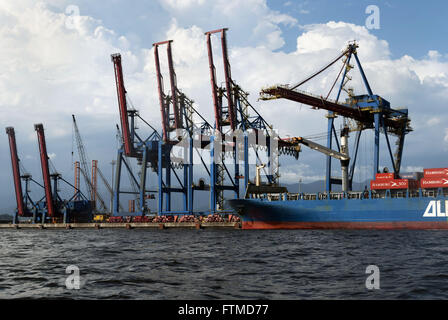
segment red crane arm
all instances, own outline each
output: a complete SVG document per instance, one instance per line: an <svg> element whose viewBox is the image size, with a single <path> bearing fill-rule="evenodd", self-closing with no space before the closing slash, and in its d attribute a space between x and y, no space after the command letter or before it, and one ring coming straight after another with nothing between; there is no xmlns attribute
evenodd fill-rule
<svg viewBox="0 0 448 320"><path fill-rule="evenodd" d="M158 84L158 88L160 108L162 121L163 140L167 143L169 136L169 104L165 100L165 96L163 86L163 79L161 74L158 50L158 45L162 43L153 44L154 48L156 75Z"/></svg>
<svg viewBox="0 0 448 320"><path fill-rule="evenodd" d="M42 124L35 124L35 129L37 133L39 145L41 164L43 180L44 180L44 186L47 206L48 214L51 218L55 216L55 212L52 193L51 188L51 183L49 169L48 156L46 148L46 144L43 126Z"/></svg>
<svg viewBox="0 0 448 320"><path fill-rule="evenodd" d="M221 126L221 113L219 107L218 96L217 91L216 74L215 67L213 61L213 56L211 44L211 34L215 32L218 32L220 30L216 31L206 32L207 40L207 46L209 62L210 76L211 85L212 91L212 96L214 108L216 128L220 133L222 129Z"/></svg>
<svg viewBox="0 0 448 320"><path fill-rule="evenodd" d="M282 86L277 86L261 90L260 99L265 100L283 98L308 105L314 108L322 109L334 112L339 115L359 121L365 124L373 123L373 113L368 110L362 110L358 108L334 102L326 99L290 89ZM403 121L407 121L407 119L397 119L385 118L384 120L385 124L389 127L398 129L403 127Z"/></svg>
<svg viewBox="0 0 448 320"><path fill-rule="evenodd" d="M172 99L173 109L174 114L175 128L178 129L182 128L181 118L179 113L177 97L177 89L176 76L173 63L171 45L172 40L168 40L170 41L167 41L167 54L169 73Z"/></svg>
<svg viewBox="0 0 448 320"><path fill-rule="evenodd" d="M205 33L207 37L207 44L212 91L212 94L214 106L216 128L221 132L222 126L227 120L222 119L223 114L222 105L220 107L217 92L216 76L215 67L213 63L213 55L211 43L211 35L215 33L221 33L221 41L223 61L225 81L228 109L228 119L231 129L235 130L237 125L236 120L235 108L234 104L232 83L230 63L229 63L227 46L226 35L227 28L210 31Z"/></svg>
<svg viewBox="0 0 448 320"><path fill-rule="evenodd" d="M17 205L18 215L23 216L25 212L25 209L23 200L23 196L20 177L19 159L18 156L15 136L15 132L13 127L7 127L6 130L9 140L10 151L14 182L15 192Z"/></svg>
<svg viewBox="0 0 448 320"><path fill-rule="evenodd" d="M280 86L270 88L262 90L261 95L262 95L261 99L284 98L293 101L301 103L306 104L315 108L323 109L334 112L342 116L348 117L357 120L361 121L365 121L365 117L360 112L358 109L353 108L334 102L330 100L326 100L322 97L313 96L305 93L293 90Z"/></svg>
<svg viewBox="0 0 448 320"><path fill-rule="evenodd" d="M174 69L173 63L171 46L172 40L165 41L159 42L153 44L154 48L155 63L158 86L159 98L161 112L162 122L162 126L164 142L169 140L170 124L170 102L168 102L164 93L163 82L163 78L161 73L160 62L159 56L158 47L165 44L167 45L167 54L170 84L172 98L171 101L173 107L174 119L174 128L177 129L183 128L182 118L179 111L178 100L178 92L176 80L176 75Z"/></svg>
<svg viewBox="0 0 448 320"><path fill-rule="evenodd" d="M226 36L226 27L221 32L221 40L223 60L224 71L226 88L228 105L228 110L231 129L234 130L236 129L236 124L233 95L231 74L231 70L230 63L228 57L227 43Z"/></svg>
<svg viewBox="0 0 448 320"><path fill-rule="evenodd" d="M114 67L116 84L119 109L121 124L121 130L122 128L124 147L126 156L131 156L133 153L133 145L131 139L128 117L127 113L126 92L124 85L123 72L122 73L121 54L112 54L111 57Z"/></svg>

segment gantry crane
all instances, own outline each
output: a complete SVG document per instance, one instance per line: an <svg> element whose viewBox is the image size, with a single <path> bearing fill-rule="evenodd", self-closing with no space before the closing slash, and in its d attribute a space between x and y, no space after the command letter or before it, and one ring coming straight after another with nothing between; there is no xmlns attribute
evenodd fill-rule
<svg viewBox="0 0 448 320"><path fill-rule="evenodd" d="M79 193L82 199L76 200L78 193L76 193L68 200L63 200L58 193L58 189L59 181L63 181L68 185L76 190L76 187L67 181L57 172L50 174L49 159L47 152L46 143L43 125L41 124L35 124L35 130L37 133L41 166L42 171L43 185L45 192L45 202L39 201L37 204L42 223L46 223L48 219L52 222L60 221L65 223L72 222L90 222L92 218L92 208L91 203L80 191ZM52 187L51 180L53 180L53 185Z"/></svg>
<svg viewBox="0 0 448 320"><path fill-rule="evenodd" d="M121 55L117 53L110 56L114 66L118 103L121 127L120 139L122 143L118 151L116 164L113 209L113 215L118 215L120 211L120 194L129 194L138 195L139 199L138 212L143 215L149 211L146 202L148 193L153 193L158 191L146 189L147 173L147 168L151 167L153 171L157 171L160 163L158 154L159 142L162 138L157 132L147 121L142 118L136 110L128 107L121 60ZM123 167L128 172L132 185L136 185L139 190L129 191L121 190L121 174ZM135 119L141 120L150 130L150 134L146 137L142 137L136 132ZM135 177L128 161L134 157L140 165L140 181Z"/></svg>
<svg viewBox="0 0 448 320"><path fill-rule="evenodd" d="M186 96L177 86L177 79L173 64L171 40L153 43L154 50L156 74L157 78L162 124L162 133L163 141L159 141L159 155L160 159L158 176L159 180L159 212L165 212L167 213L171 211L171 192L179 192L183 194L183 209L185 213L193 213L193 194L194 190L205 190L193 184L193 149L204 149L209 145L210 141L209 136L212 132L213 128L197 111L193 105L193 101ZM170 82L170 94L165 94L164 90L163 77L161 71L159 53L159 46L166 45L167 50L166 54L168 63L168 70ZM183 148L184 155L183 159L174 159L172 153L174 146ZM179 187L172 186L172 175L176 178ZM180 172L176 173L176 169L183 170L183 180ZM165 196L165 211L161 210ZM201 121L197 124L194 119L198 117ZM206 165L200 154L202 164ZM175 136L169 135L175 130ZM165 174L162 173L165 168Z"/></svg>
<svg viewBox="0 0 448 320"><path fill-rule="evenodd" d="M357 124L354 154L351 160L347 189L351 189L361 133L367 129L374 129L374 139L373 180L379 168L379 144L380 130L383 130L385 137L394 172L398 174L400 169L405 135L411 131L410 122L407 109L393 109L388 101L373 93L360 62L357 53L358 45L354 42L348 45L346 49L327 65L309 77L294 86L284 85L279 85L263 89L260 94L261 100L266 100L283 98L293 101L309 105L315 109L323 109L328 111L327 148L332 149L333 140L335 138L339 152L342 146L338 142L333 120L339 115L349 119L355 120ZM299 90L298 87L302 85L324 71L343 58L342 67L328 94L324 96L316 96ZM349 62L354 57L363 81L367 94L359 95L354 95L352 91L346 88L347 81L351 79L347 74L353 67ZM344 179L336 179L331 176L331 157L327 155L326 176L326 191L330 192L333 184L344 184ZM343 71L336 100L332 100L328 98ZM395 155L392 152L389 139L389 134L397 136ZM348 92L348 97L345 102L339 102L340 96L343 90ZM348 137L348 125L344 125L345 133L340 139Z"/></svg>
<svg viewBox="0 0 448 320"><path fill-rule="evenodd" d="M92 165L91 169L92 175L90 175L90 169L88 163L86 151L76 122L75 115L72 115L73 125L79 158L78 167L75 163L75 176L78 175L78 179L74 180L79 183L79 171L83 175L86 186L87 191L90 196L90 200L92 201L93 210L95 211L97 209L96 204L98 199L100 206L99 211L107 212L107 207L105 202L101 195L98 193L97 184L97 160L92 160ZM76 190L79 190L79 184L77 187L75 183Z"/></svg>
<svg viewBox="0 0 448 320"><path fill-rule="evenodd" d="M234 191L235 197L239 198L239 179L244 178L244 187L246 191L249 184L249 147L253 147L256 152L257 160L261 162L256 146L262 145L266 147L268 162L266 166L262 167L271 186L275 187L278 182L279 173L277 164L271 162L276 161L277 157L281 153L298 157L299 147L286 140L279 139L273 129L248 100L248 93L242 90L240 86L232 79L230 61L229 63L226 32L227 28L205 32L209 64L210 77L216 134L211 139L222 141L231 139L225 139L226 135L237 135L240 131L243 135L243 143L239 146L235 139L227 147L232 150L231 155L234 159L234 171L232 175L224 162L225 152L215 147L219 144L212 143L211 180L211 195L212 211L222 210L224 201L224 190ZM224 72L224 86L218 86L218 82L214 62L211 38L212 34L220 34L222 56ZM237 148L242 149L244 172L242 177L239 172L239 160L236 155L241 152ZM253 141L248 140L252 133L258 137ZM258 141L261 133L265 141ZM225 185L225 180L229 180L230 184Z"/></svg>

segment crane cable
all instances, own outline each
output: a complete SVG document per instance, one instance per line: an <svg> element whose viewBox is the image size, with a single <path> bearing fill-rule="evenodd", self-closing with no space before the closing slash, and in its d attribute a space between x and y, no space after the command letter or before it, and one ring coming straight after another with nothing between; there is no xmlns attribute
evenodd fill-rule
<svg viewBox="0 0 448 320"><path fill-rule="evenodd" d="M293 90L300 86L306 82L310 80L321 73L327 69L335 63L349 51L349 49L344 50L344 51L328 64L319 70L297 84L291 88L289 89Z"/></svg>

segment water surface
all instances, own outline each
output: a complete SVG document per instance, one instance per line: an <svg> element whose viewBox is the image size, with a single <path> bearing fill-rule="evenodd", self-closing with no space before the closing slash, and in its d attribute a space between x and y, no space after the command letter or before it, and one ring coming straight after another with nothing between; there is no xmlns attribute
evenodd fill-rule
<svg viewBox="0 0 448 320"><path fill-rule="evenodd" d="M98 230L0 230L0 298L139 299L448 299L448 259L447 231L407 231L325 230L190 230L185 229L151 230L102 229ZM82 287L78 290L68 290L65 285L67 265L79 266ZM378 265L380 272L380 290L367 290L365 286L367 265Z"/></svg>

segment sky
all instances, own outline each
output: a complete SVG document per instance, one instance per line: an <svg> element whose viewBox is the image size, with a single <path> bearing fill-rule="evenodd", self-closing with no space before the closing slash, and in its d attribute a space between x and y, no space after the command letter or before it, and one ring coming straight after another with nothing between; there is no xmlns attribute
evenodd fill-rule
<svg viewBox="0 0 448 320"><path fill-rule="evenodd" d="M373 91L388 100L395 107L408 107L413 130L406 138L401 171L413 171L428 167L446 167L446 153L448 149L448 48L445 15L448 5L445 1L342 1L318 0L314 1L252 0L155 0L151 1L127 0L51 0L43 1L21 0L0 0L0 127L15 127L20 161L37 181L41 181L36 134L32 125L43 122L47 139L47 148L52 162L68 181L73 181L73 161L77 159L71 115L75 114L90 159L98 159L102 170L108 176L112 175L110 162L116 157L117 142L115 125L119 119L111 54L119 52L122 56L126 89L133 104L148 122L160 130L160 118L152 43L169 39L173 40L173 53L179 88L193 100L198 110L211 122L213 118L209 74L204 32L225 27L229 28L227 35L233 79L249 94L249 99L281 135L310 136L326 132L326 113L286 100L258 101L259 89L275 84L291 84L299 82L337 56L349 41L356 40L359 45L358 54ZM299 181L309 182L324 178L325 158L320 154L304 149L298 161L290 159L281 160L281 182L292 183ZM7 136L3 128L0 132L0 209L15 206ZM366 131L361 142L358 170L354 177L361 182L370 177L373 154L372 133ZM337 66L308 83L302 89L320 95L327 93L337 74ZM375 4L379 10L378 28L371 29L367 20L372 13L365 8ZM357 94L366 93L355 68L350 83ZM381 166L391 166L382 148ZM220 60L216 58L217 75L222 76ZM214 38L215 52L219 58L218 40Z"/></svg>

